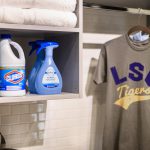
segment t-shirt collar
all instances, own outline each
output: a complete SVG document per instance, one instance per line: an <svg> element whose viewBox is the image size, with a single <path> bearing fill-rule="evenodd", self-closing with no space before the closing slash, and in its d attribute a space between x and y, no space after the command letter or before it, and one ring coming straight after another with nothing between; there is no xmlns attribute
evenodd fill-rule
<svg viewBox="0 0 150 150"><path fill-rule="evenodd" d="M130 47L135 50L141 52L139 51L144 51L150 48L150 39L146 40L141 42L142 41L134 41L131 39L130 38L128 35L129 34L125 34L126 39Z"/></svg>

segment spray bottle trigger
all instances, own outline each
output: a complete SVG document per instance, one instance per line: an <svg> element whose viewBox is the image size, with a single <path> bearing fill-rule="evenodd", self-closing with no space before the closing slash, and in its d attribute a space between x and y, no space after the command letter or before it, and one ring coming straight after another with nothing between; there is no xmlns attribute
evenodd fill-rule
<svg viewBox="0 0 150 150"><path fill-rule="evenodd" d="M46 48L45 47L41 45L41 46L38 50L37 48L36 54L38 55L42 49Z"/></svg>
<svg viewBox="0 0 150 150"><path fill-rule="evenodd" d="M34 51L36 49L32 47L31 52L30 50L29 56L31 56L31 55Z"/></svg>
<svg viewBox="0 0 150 150"><path fill-rule="evenodd" d="M29 54L30 57L31 55L38 47L36 44L37 43L31 42L28 44L33 47L32 48Z"/></svg>

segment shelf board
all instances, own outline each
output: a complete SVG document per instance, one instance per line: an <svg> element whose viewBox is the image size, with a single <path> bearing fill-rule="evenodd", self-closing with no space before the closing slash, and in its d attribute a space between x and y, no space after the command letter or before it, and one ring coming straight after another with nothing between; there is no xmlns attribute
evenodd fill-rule
<svg viewBox="0 0 150 150"><path fill-rule="evenodd" d="M66 33L71 33L71 32L75 33L78 32L76 33L80 32L80 29L78 28L62 27L58 27L46 26L34 25L30 25L16 24L12 24L0 23L0 30L7 31L24 31L26 33L40 33L38 32L45 33L61 33L59 32Z"/></svg>
<svg viewBox="0 0 150 150"><path fill-rule="evenodd" d="M133 2L135 1L127 0L123 0L119 1L115 0L91 0L93 1L89 0L82 0L85 2L89 3L93 2L92 3L104 5L112 6L116 7L114 6L121 7L126 7L139 8L146 9L150 9L150 5L149 0L141 0L141 1L139 0L138 3Z"/></svg>
<svg viewBox="0 0 150 150"><path fill-rule="evenodd" d="M28 102L41 101L52 100L67 99L79 98L79 94L69 93L65 93L63 92L62 94L52 95L43 95L29 94L25 95L27 96L17 97L0 97L0 103L13 103L18 102L16 103L21 102Z"/></svg>

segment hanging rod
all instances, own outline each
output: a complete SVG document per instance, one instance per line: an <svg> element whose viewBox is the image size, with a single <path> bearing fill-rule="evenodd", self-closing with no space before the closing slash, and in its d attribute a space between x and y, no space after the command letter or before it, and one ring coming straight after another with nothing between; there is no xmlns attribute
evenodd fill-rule
<svg viewBox="0 0 150 150"><path fill-rule="evenodd" d="M84 8L89 8L102 10L103 8L103 10L116 11L128 12L129 13L141 15L150 15L150 10L148 10L140 8L130 8L122 7L108 6L99 4L91 3L84 2L83 4Z"/></svg>

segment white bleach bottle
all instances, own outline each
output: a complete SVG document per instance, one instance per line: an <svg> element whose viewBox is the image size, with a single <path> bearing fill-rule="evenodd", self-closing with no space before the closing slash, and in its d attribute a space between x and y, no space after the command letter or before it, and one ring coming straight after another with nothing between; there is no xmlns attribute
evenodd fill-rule
<svg viewBox="0 0 150 150"><path fill-rule="evenodd" d="M19 44L11 40L11 35L9 34L3 34L1 35L0 48L0 96L21 96L25 95L25 58L23 50ZM16 56L13 51L11 47L12 45L17 51L19 55L19 57Z"/></svg>

